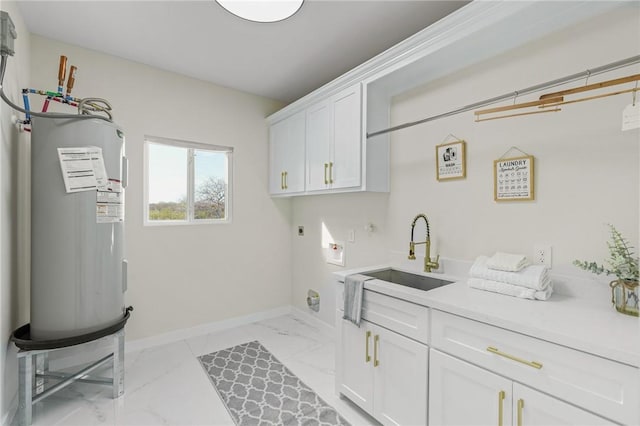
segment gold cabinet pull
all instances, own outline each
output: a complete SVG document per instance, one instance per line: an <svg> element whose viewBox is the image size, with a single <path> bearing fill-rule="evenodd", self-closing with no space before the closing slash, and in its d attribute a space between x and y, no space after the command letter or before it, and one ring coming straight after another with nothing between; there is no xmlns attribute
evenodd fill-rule
<svg viewBox="0 0 640 426"><path fill-rule="evenodd" d="M502 352L498 349L494 347L487 347L486 350L497 355L507 358L512 360L529 366L537 369L541 369L543 367L542 363L534 361L528 361L510 354Z"/></svg>
<svg viewBox="0 0 640 426"><path fill-rule="evenodd" d="M366 341L365 345L366 349L365 356L365 361L366 363L371 361L371 358L369 354L369 341L372 333L370 332L372 331L367 331L366 334Z"/></svg>
<svg viewBox="0 0 640 426"><path fill-rule="evenodd" d="M524 406L524 401L523 399L519 399L517 403L517 426L522 426L522 414Z"/></svg>
<svg viewBox="0 0 640 426"><path fill-rule="evenodd" d="M333 162L330 162L329 165L329 183L333 184L332 168L333 170Z"/></svg>
<svg viewBox="0 0 640 426"><path fill-rule="evenodd" d="M378 353L379 335L375 335L374 338L374 367L380 366L379 365Z"/></svg>
<svg viewBox="0 0 640 426"><path fill-rule="evenodd" d="M284 173L284 189L288 189L288 173L286 170Z"/></svg>
<svg viewBox="0 0 640 426"><path fill-rule="evenodd" d="M328 163L324 163L324 181L325 185L329 183L327 177L327 175Z"/></svg>
<svg viewBox="0 0 640 426"><path fill-rule="evenodd" d="M281 189L284 190L284 172L281 172Z"/></svg>
<svg viewBox="0 0 640 426"><path fill-rule="evenodd" d="M498 426L503 426L503 405L505 397L506 396L505 391L501 390L498 395L498 415L499 413L498 422Z"/></svg>

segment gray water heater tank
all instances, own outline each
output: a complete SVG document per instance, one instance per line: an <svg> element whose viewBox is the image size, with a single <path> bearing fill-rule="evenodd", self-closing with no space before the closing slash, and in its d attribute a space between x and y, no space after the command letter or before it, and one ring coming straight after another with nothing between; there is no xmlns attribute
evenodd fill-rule
<svg viewBox="0 0 640 426"><path fill-rule="evenodd" d="M76 336L100 330L116 323L123 318L127 268L124 256L124 192L127 169L124 153L124 134L116 124L98 118L84 119L70 119L33 117L31 143L31 323L30 327L32 340L50 340Z"/></svg>

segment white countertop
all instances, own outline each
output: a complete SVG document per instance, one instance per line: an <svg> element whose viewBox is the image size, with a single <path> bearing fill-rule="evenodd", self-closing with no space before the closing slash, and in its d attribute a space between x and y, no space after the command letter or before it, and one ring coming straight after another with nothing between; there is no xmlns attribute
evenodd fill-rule
<svg viewBox="0 0 640 426"><path fill-rule="evenodd" d="M607 284L570 277L552 277L557 285L554 293L548 301L527 300L470 288L466 285L466 272L469 266L462 265L446 268L447 273L421 273L405 264L387 264L336 272L336 278L343 279L345 275L388 268L392 266L397 269L455 282L430 291L423 291L398 285L375 279L365 282L365 289L458 315L569 347L640 368L640 318L617 313L611 302L611 292Z"/></svg>

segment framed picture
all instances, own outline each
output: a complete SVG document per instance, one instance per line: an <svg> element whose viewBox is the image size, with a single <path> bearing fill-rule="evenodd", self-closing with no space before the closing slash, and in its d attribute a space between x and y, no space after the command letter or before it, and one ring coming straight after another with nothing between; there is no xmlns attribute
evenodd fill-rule
<svg viewBox="0 0 640 426"><path fill-rule="evenodd" d="M519 201L534 200L534 157L529 155L511 158L502 158L494 161L494 201Z"/></svg>
<svg viewBox="0 0 640 426"><path fill-rule="evenodd" d="M436 146L436 165L437 181L466 178L466 142L462 140L458 140L458 141L442 144Z"/></svg>

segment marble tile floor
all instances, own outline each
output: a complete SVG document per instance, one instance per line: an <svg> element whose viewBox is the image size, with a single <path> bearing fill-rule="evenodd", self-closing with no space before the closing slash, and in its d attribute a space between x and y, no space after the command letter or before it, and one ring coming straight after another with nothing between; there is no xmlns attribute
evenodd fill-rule
<svg viewBox="0 0 640 426"><path fill-rule="evenodd" d="M291 314L131 353L125 354L125 394L117 400L112 399L110 386L91 385L76 383L38 403L34 408L33 426L71 425L234 425L231 418L196 357L208 353L257 339L295 374L331 405L353 425L368 425L377 423L349 401L334 394L334 339L300 317ZM108 370L98 374L109 376Z"/></svg>

